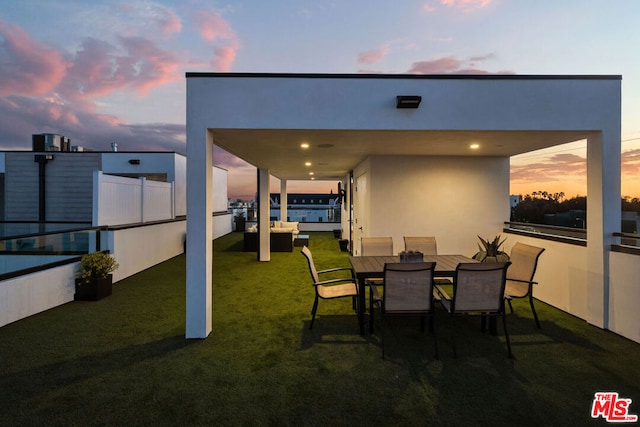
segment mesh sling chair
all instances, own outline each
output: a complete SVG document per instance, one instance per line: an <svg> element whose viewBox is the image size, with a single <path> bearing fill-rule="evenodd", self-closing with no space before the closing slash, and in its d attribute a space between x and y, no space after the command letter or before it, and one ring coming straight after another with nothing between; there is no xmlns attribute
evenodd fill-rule
<svg viewBox="0 0 640 427"><path fill-rule="evenodd" d="M418 251L426 255L437 255L437 247L436 238L433 236L404 236L405 251ZM436 284L451 284L452 280L449 278L435 278L434 280Z"/></svg>
<svg viewBox="0 0 640 427"><path fill-rule="evenodd" d="M489 262L487 263L462 263L457 266L453 284L453 297L450 297L440 285L436 285L436 289L441 298L440 302L452 319L456 317L467 316L481 316L483 320L483 331L486 317L494 317L501 316L503 320L503 326L510 359L512 355L506 320L504 292L506 279L506 272L511 262ZM457 356L454 335L452 331L452 340L454 356Z"/></svg>
<svg viewBox="0 0 640 427"><path fill-rule="evenodd" d="M393 237L362 237L361 242L361 256L393 256ZM365 282L370 289L369 306L369 326L370 332L373 332L373 323L374 313L373 300L372 287L383 285L381 279L367 279Z"/></svg>
<svg viewBox="0 0 640 427"><path fill-rule="evenodd" d="M357 297L357 284L352 269L348 267L341 267L322 270L318 271L315 266L311 252L305 245L301 251L307 260L315 291L315 296L312 311L312 317L309 329L312 329L317 310L319 299L333 299L347 297L351 297L353 302L353 308L356 309ZM319 275L339 271L350 271L350 277L344 278L338 278L321 281Z"/></svg>
<svg viewBox="0 0 640 427"><path fill-rule="evenodd" d="M433 308L434 303L433 280L433 274L435 267L435 261L425 263L386 263L384 269L384 277L383 281L384 291L381 299L376 286L372 286L373 300L380 310L381 314L381 335L382 357L385 358L385 349L384 328L385 318L391 316L406 316L421 317L421 330L424 331L424 324L425 318L430 317L430 330L434 336L435 357L438 358L437 342L435 338Z"/></svg>
<svg viewBox="0 0 640 427"><path fill-rule="evenodd" d="M531 308L537 327L541 327L533 302L533 285L538 284L533 279L535 274L539 257L545 249L517 242L513 247L510 256L511 265L508 270L505 291L505 298L509 304L510 310L513 314L513 309L511 301L512 298L523 298L528 297Z"/></svg>
<svg viewBox="0 0 640 427"><path fill-rule="evenodd" d="M435 237L430 236L426 237L422 237L404 236L405 251L417 251L421 252L425 255L437 255L437 246Z"/></svg>

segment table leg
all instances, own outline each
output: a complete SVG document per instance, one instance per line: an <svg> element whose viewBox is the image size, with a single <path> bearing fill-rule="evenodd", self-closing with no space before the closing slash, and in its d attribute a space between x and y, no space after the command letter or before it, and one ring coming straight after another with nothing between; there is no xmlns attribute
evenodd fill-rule
<svg viewBox="0 0 640 427"><path fill-rule="evenodd" d="M497 336L497 317L495 316L489 316L488 323L489 321L489 331L490 335L495 336ZM486 331L487 316L483 315L481 317L481 331L484 332Z"/></svg>
<svg viewBox="0 0 640 427"><path fill-rule="evenodd" d="M495 336L497 336L497 316L490 316L489 321L489 329L490 335Z"/></svg>
<svg viewBox="0 0 640 427"><path fill-rule="evenodd" d="M360 335L365 335L365 319L364 319L366 308L366 290L365 279L358 279L358 299L357 310L358 320L360 331Z"/></svg>

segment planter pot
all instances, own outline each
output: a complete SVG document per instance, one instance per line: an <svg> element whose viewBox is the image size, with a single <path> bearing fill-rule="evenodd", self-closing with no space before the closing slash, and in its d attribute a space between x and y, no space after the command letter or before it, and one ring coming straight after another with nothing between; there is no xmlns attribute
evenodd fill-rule
<svg viewBox="0 0 640 427"><path fill-rule="evenodd" d="M244 218L235 218L235 222L236 226L235 231L238 232L243 232L245 231L246 223L246 219Z"/></svg>
<svg viewBox="0 0 640 427"><path fill-rule="evenodd" d="M509 255L505 253L500 253L496 255L498 256L487 256L486 252L482 251L477 253L472 258L480 262L505 262L510 260L510 259Z"/></svg>
<svg viewBox="0 0 640 427"><path fill-rule="evenodd" d="M88 283L79 283L79 279L75 279L75 291L74 300L79 301L97 301L112 294L112 276L110 273L106 278L96 279Z"/></svg>
<svg viewBox="0 0 640 427"><path fill-rule="evenodd" d="M348 248L349 240L345 239L340 239L339 242L340 250L343 252L348 252L349 250Z"/></svg>

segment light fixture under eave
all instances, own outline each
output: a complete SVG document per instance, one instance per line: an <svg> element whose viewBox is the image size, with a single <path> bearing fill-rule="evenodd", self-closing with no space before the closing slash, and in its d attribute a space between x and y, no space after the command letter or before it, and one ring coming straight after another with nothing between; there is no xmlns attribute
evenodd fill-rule
<svg viewBox="0 0 640 427"><path fill-rule="evenodd" d="M480 145L478 143L474 143L469 146L470 149L475 150L479 149Z"/></svg>
<svg viewBox="0 0 640 427"><path fill-rule="evenodd" d="M405 95L403 96L397 96L397 103L396 107L399 108L418 108L420 104L422 96L413 96Z"/></svg>

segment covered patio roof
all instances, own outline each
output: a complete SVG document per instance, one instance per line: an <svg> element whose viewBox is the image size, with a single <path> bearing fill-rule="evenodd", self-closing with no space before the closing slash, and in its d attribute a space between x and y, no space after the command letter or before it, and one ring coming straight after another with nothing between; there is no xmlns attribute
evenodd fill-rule
<svg viewBox="0 0 640 427"><path fill-rule="evenodd" d="M374 155L486 156L508 157L587 138L589 131L496 131L476 130L460 131L430 130L426 131L412 130L385 130L265 129L213 129L213 137L215 144L260 169L269 169L273 176L286 180L307 180L312 170L316 180L337 180L342 178L368 157ZM304 141L309 144L308 150L299 147ZM470 144L480 144L477 150L470 149ZM311 167L304 165L308 161L312 163Z"/></svg>

